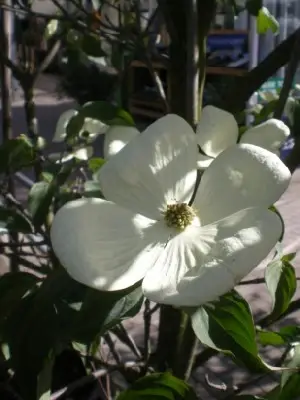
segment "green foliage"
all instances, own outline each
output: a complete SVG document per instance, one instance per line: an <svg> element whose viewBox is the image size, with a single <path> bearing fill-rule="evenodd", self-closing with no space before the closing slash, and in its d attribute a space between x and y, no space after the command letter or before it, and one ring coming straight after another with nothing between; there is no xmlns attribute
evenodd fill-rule
<svg viewBox="0 0 300 400"><path fill-rule="evenodd" d="M270 118L270 117L274 112L276 108L278 103L278 99L275 99L268 102L268 103L264 105L260 112L255 116L255 125L259 124L265 121Z"/></svg>
<svg viewBox="0 0 300 400"><path fill-rule="evenodd" d="M259 12L263 6L263 0L247 0L245 5L248 12L253 15L256 16L258 16Z"/></svg>
<svg viewBox="0 0 300 400"><path fill-rule="evenodd" d="M31 274L24 273L8 274L0 278L0 315L1 339L8 344L9 349L11 366L16 373L18 384L25 400L33 400L37 391L40 374L45 372L47 365L53 363L53 357L72 341L79 341L83 343L91 343L99 336L126 318L134 316L139 310L144 300L140 288L133 288L120 292L104 293L89 289L72 280L62 268L54 271L38 286L39 280ZM15 288L12 292L11 287Z"/></svg>
<svg viewBox="0 0 300 400"><path fill-rule="evenodd" d="M4 143L0 146L0 173L5 173L8 169L12 172L17 171L25 167L29 167L34 163L35 159L35 153L32 144L29 140L25 135L22 135L17 138L9 140Z"/></svg>
<svg viewBox="0 0 300 400"><path fill-rule="evenodd" d="M289 368L298 369L298 371L292 370L288 370L283 372L281 380L281 387L280 394L277 400L296 399L300 394L300 372L299 374L300 367L300 345L298 344L290 350L289 359L285 366Z"/></svg>
<svg viewBox="0 0 300 400"><path fill-rule="evenodd" d="M29 193L28 200L28 207L32 217L33 223L37 226L43 225L47 220L49 213L54 197L59 191L60 188L66 181L68 179L74 165L72 162L70 165L63 165L60 169L56 176L52 179L50 183L43 181L35 183L31 189Z"/></svg>
<svg viewBox="0 0 300 400"><path fill-rule="evenodd" d="M78 114L74 115L68 122L66 129L67 137L67 141L71 143L74 139L78 139L80 133L83 130L85 121L87 118L95 120L100 121L104 124L109 125L115 125L134 126L134 121L130 114L124 110L116 106L104 101L93 101L85 104L78 110Z"/></svg>
<svg viewBox="0 0 300 400"><path fill-rule="evenodd" d="M0 337L2 337L3 333L2 329L7 319L14 311L19 305L24 296L32 291L36 289L36 287L38 280L34 275L26 272L19 272L17 273L7 273L0 277Z"/></svg>
<svg viewBox="0 0 300 400"><path fill-rule="evenodd" d="M259 342L263 345L282 346L282 345L289 344L300 339L300 328L297 326L288 326L283 328L276 332L274 331L260 330L259 328L257 332L258 334L258 338Z"/></svg>
<svg viewBox="0 0 300 400"><path fill-rule="evenodd" d="M140 288L134 289L131 288L124 291L114 292L101 292L91 289L87 290L85 297L73 323L70 327L71 331L72 339L78 342L90 344L97 336L102 335L107 331L125 319L135 316L139 311L142 305L144 299Z"/></svg>
<svg viewBox="0 0 300 400"><path fill-rule="evenodd" d="M265 278L266 284L272 299L272 310L269 316L269 320L275 320L279 318L287 309L295 293L297 285L295 270L294 268L288 260L290 258L287 256L279 258L277 258L268 265L265 272Z"/></svg>
<svg viewBox="0 0 300 400"><path fill-rule="evenodd" d="M192 388L185 382L173 376L169 373L156 373L147 376L136 381L131 388L123 392L116 400L150 400L154 399L161 400L196 400L197 398Z"/></svg>
<svg viewBox="0 0 300 400"><path fill-rule="evenodd" d="M268 30L270 30L274 33L278 33L279 29L279 24L277 20L274 17L268 10L266 7L262 7L259 11L257 18L257 30L259 34L264 34L268 32Z"/></svg>
<svg viewBox="0 0 300 400"><path fill-rule="evenodd" d="M108 125L114 125L135 126L134 121L130 114L124 110L107 102L101 101L95 101L93 102L89 102L84 105L80 111L80 115L81 115L85 118L89 118L99 120Z"/></svg>
<svg viewBox="0 0 300 400"><path fill-rule="evenodd" d="M105 161L103 158L91 158L88 162L88 166L90 171L93 173L95 173L104 165Z"/></svg>
<svg viewBox="0 0 300 400"><path fill-rule="evenodd" d="M84 35L82 38L81 44L81 48L83 52L90 56L97 57L102 57L106 55L104 51L103 51L101 47L101 43L98 35L90 34L88 35Z"/></svg>
<svg viewBox="0 0 300 400"><path fill-rule="evenodd" d="M51 205L54 192L53 190L50 190L50 184L46 182L38 182L33 185L30 191L28 199L28 207L30 212L33 219L34 224L41 225L45 222Z"/></svg>
<svg viewBox="0 0 300 400"><path fill-rule="evenodd" d="M0 206L0 233L6 233L6 231L26 234L33 233L33 227L29 219L22 213L20 211L3 206Z"/></svg>
<svg viewBox="0 0 300 400"><path fill-rule="evenodd" d="M231 356L238 362L240 362L253 371L259 372L266 371L268 367L260 358L258 352L254 322L249 305L238 293L234 291L223 296L217 301L210 305L202 306L192 314L192 324L195 334L202 343L216 350L221 351Z"/></svg>
<svg viewBox="0 0 300 400"><path fill-rule="evenodd" d="M100 189L100 187L99 182L92 180L88 180L90 181L86 181L84 185L84 196L86 197L90 197L103 198L103 195Z"/></svg>

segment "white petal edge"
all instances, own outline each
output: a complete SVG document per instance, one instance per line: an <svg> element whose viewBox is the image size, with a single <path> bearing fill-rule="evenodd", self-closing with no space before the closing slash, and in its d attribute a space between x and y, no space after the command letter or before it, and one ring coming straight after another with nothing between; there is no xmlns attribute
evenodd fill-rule
<svg viewBox="0 0 300 400"><path fill-rule="evenodd" d="M54 252L62 264L73 279L95 289L111 291L124 289L131 286L142 279L146 273L155 263L164 248L168 236L168 232L164 225L135 214L103 199L90 199L81 199L67 203L56 213L51 229L51 239Z"/></svg>
<svg viewBox="0 0 300 400"><path fill-rule="evenodd" d="M214 158L206 156L202 154L199 154L198 157L197 166L199 170L204 170L211 164L214 159Z"/></svg>
<svg viewBox="0 0 300 400"><path fill-rule="evenodd" d="M70 109L61 114L56 125L56 129L52 140L54 143L58 143L63 142L66 136L66 128L68 123L70 119L78 113L79 112L73 109Z"/></svg>
<svg viewBox="0 0 300 400"><path fill-rule="evenodd" d="M200 120L197 126L196 131L197 141L201 149L207 156L214 157L218 155L228 147L237 143L239 131L238 125L233 115L219 108L210 105L203 108Z"/></svg>
<svg viewBox="0 0 300 400"><path fill-rule="evenodd" d="M279 150L283 143L287 138L290 134L290 130L288 126L283 122L277 119L271 118L263 123L251 128L244 133L241 138L241 143L246 143L255 145L266 149L273 152L278 155L279 154Z"/></svg>
<svg viewBox="0 0 300 400"><path fill-rule="evenodd" d="M278 200L288 187L291 177L290 171L276 155L263 148L249 144L241 144L232 146L219 155L204 172L194 200L194 206L199 212L199 216L202 225L209 224L224 218L240 210L252 207L264 207L268 208Z"/></svg>
<svg viewBox="0 0 300 400"><path fill-rule="evenodd" d="M189 202L194 191L197 172L197 149L195 135L190 125L183 119L177 115L169 114L159 119L151 125L143 132L132 140L117 154L106 162L97 175L103 193L106 199L114 202L137 213L144 215L152 219L161 219L168 203L181 202Z"/></svg>
<svg viewBox="0 0 300 400"><path fill-rule="evenodd" d="M231 290L265 258L275 246L282 232L282 224L280 218L274 213L265 209L254 208L241 211L209 227L199 228L199 239L201 235L201 230L215 227L218 232L215 238L215 244L203 259L203 254L197 253L198 249L193 246L197 238L192 242L189 250L198 262L197 266L190 269L178 279L177 285L165 287L160 292L150 291L145 291L145 295L154 301L179 307L196 307L218 299L222 295ZM145 283L151 276L153 288L153 279L159 282L164 279L158 268L159 260L155 267L149 271L143 281L143 287L147 286ZM169 265L170 272L173 265Z"/></svg>
<svg viewBox="0 0 300 400"><path fill-rule="evenodd" d="M86 131L86 132L90 133L87 139L89 143L90 142L94 141L100 134L104 134L108 130L109 126L102 122L98 120L90 118L85 118L84 123L82 128L82 132Z"/></svg>
<svg viewBox="0 0 300 400"><path fill-rule="evenodd" d="M140 134L139 130L135 127L119 126L111 126L107 131L105 135L104 146L104 158L107 159L113 156L119 152L124 147L134 138Z"/></svg>

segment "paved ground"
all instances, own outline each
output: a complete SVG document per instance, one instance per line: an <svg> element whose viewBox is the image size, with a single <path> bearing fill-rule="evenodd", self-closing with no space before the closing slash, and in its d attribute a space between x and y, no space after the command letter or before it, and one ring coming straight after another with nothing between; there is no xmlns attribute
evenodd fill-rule
<svg viewBox="0 0 300 400"><path fill-rule="evenodd" d="M206 363L205 367L201 367L193 374L192 381L196 385L199 396L204 400L225 397L225 393L209 388L206 382L206 377L215 384L225 383L229 389L237 385L241 384L247 377L243 370L235 367L230 360L224 358L214 357ZM39 123L40 132L47 140L51 141L57 120L60 114L65 110L72 107L73 103L70 99L64 98L58 99L55 94L56 82L52 77L44 76L38 81L36 95L37 115ZM278 203L278 207L284 218L286 225L286 233L284 241L284 248L286 252L295 252L300 250L300 169L295 174L289 189ZM270 300L263 284L259 285L254 285L244 286L240 288L241 293L249 300L254 313L257 318L262 316L270 307ZM25 121L22 106L22 100L18 95L14 104L13 116L14 118L13 125L14 131L16 135L25 131ZM128 321L126 325L130 328L132 334L138 341L142 341L142 317L138 316L134 320ZM251 389L251 393L262 394L260 390L267 390L270 386L274 385L274 376L272 378L261 382L255 383ZM269 349L265 349L263 353L269 361L275 362L279 352L275 351L270 352ZM264 271L263 265L261 265L247 278L263 277ZM285 321L286 324L300 320L300 312L297 312ZM157 331L157 316L155 316L152 330L154 341ZM300 275L300 252L296 258L295 264L299 277ZM298 289L296 297L300 297L300 292ZM18 193L22 196L22 190Z"/></svg>

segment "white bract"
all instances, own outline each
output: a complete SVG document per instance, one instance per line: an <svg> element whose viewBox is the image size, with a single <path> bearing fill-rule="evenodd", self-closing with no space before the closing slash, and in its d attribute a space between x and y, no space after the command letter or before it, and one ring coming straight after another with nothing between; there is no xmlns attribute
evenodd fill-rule
<svg viewBox="0 0 300 400"><path fill-rule="evenodd" d="M110 126L96 119L86 118L79 134L80 137L84 138L84 133L89 133L85 140L89 143L93 143L100 134L105 134L104 145L104 158L107 159L114 155L124 147L129 141L140 133L135 127L129 126L114 125ZM58 143L62 142L66 139L67 135L66 129L70 119L78 114L78 110L71 109L63 113L60 117L57 123L55 133L53 138L53 142ZM74 151L61 158L59 153L54 153L51 157L59 160L57 161L65 162L75 158L86 161L93 155L93 149L91 146L81 145L76 145Z"/></svg>
<svg viewBox="0 0 300 400"><path fill-rule="evenodd" d="M61 114L56 125L56 128L54 136L52 140L57 143L62 142L66 139L67 135L66 129L68 124L72 117L76 116L78 113L78 111L74 109L70 109ZM109 126L96 119L86 118L84 122L83 126L79 134L80 137L84 132L88 132L89 141L93 141L99 135L106 132Z"/></svg>
<svg viewBox="0 0 300 400"><path fill-rule="evenodd" d="M196 130L197 140L199 146L204 154L199 154L198 161L198 169L204 169L208 167L215 157L230 146L238 143L239 133L238 125L233 115L225 111L212 106L207 106L203 108L200 121L197 126ZM251 144L264 148L278 155L279 155L279 150L286 138L290 135L290 131L287 125L282 121L272 118L261 124L251 128L243 134L239 142Z"/></svg>
<svg viewBox="0 0 300 400"><path fill-rule="evenodd" d="M265 258L275 245L282 232L282 225L278 215L267 209L285 192L290 180L290 172L276 155L262 148L246 144L232 146L220 154L203 174L195 198L190 206L196 183L198 154L195 135L188 123L178 116L170 114L156 121L112 158L106 162L96 175L106 200L85 198L67 203L56 213L51 230L52 247L60 261L74 279L93 288L110 291L124 289L141 280L144 294L153 301L178 306L196 306L214 300L231 289L261 261Z"/></svg>

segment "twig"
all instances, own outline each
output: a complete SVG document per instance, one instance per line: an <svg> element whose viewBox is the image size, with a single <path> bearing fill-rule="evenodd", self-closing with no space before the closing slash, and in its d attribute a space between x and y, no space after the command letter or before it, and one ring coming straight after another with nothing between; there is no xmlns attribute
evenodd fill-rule
<svg viewBox="0 0 300 400"><path fill-rule="evenodd" d="M120 366L122 365L122 361L121 357L115 347L115 344L112 339L109 333L108 333L104 335L104 339L108 346L111 353L114 358L117 365Z"/></svg>
<svg viewBox="0 0 300 400"><path fill-rule="evenodd" d="M152 61L149 55L147 50L144 45L143 39L143 35L141 27L141 20L140 5L138 1L135 1L134 4L136 16L136 27L138 35L139 42L139 46L143 49L144 54L145 62L149 71L151 75L157 91L159 95L159 96L163 103L166 111L167 113L170 112L170 108L163 85L162 80L161 80L159 75L153 66Z"/></svg>
<svg viewBox="0 0 300 400"><path fill-rule="evenodd" d="M238 286L242 286L256 284L265 284L265 279L263 278L255 278L257 279L253 279L242 281L238 284ZM299 279L300 281L300 277L296 277L297 282Z"/></svg>
<svg viewBox="0 0 300 400"><path fill-rule="evenodd" d="M14 252L14 255L18 257L33 257L43 259L45 260L50 258L50 256L49 255L39 254L27 252L21 251L23 252ZM12 254L9 254L5 253L5 255L10 256L12 256Z"/></svg>
<svg viewBox="0 0 300 400"><path fill-rule="evenodd" d="M37 67L32 77L33 83L34 85L34 83L37 78L51 63L59 51L61 47L62 41L61 43L61 39L57 39L54 44L47 53L41 64Z"/></svg>
<svg viewBox="0 0 300 400"><path fill-rule="evenodd" d="M77 390L82 387L92 383L96 380L110 373L114 372L118 368L115 366L108 369L101 369L94 372L90 375L86 376L71 384L62 389L59 390L50 396L50 400L57 400L64 396L64 398L66 398L72 394L75 390Z"/></svg>
<svg viewBox="0 0 300 400"><path fill-rule="evenodd" d="M160 309L160 304L156 304L155 306L150 309L148 310L150 311L148 311L150 315L152 315L157 311Z"/></svg>
<svg viewBox="0 0 300 400"><path fill-rule="evenodd" d="M30 242L14 243L7 242L7 243L0 242L0 248L8 247L10 248L27 247L37 247L47 245L47 242L45 241L38 241L34 242Z"/></svg>
<svg viewBox="0 0 300 400"><path fill-rule="evenodd" d="M232 392L222 399L225 400L231 400L232 396L236 396L249 387L256 384L267 376L272 375L273 371L271 371L261 375L255 377L240 385ZM290 346L287 346L287 347L276 364L275 365L276 367L280 367L286 358L286 357L290 350Z"/></svg>
<svg viewBox="0 0 300 400"><path fill-rule="evenodd" d="M151 352L151 323L152 315L150 312L150 302L147 298L145 301L144 308L144 312L143 316L144 320L144 349L143 354L145 363L147 367L147 365L149 361Z"/></svg>
<svg viewBox="0 0 300 400"><path fill-rule="evenodd" d="M111 331L118 339L120 341L124 344L128 346L128 347L136 357L141 361L142 357L141 353L136 344L134 340L131 336L127 331L122 323L121 323L111 330Z"/></svg>
<svg viewBox="0 0 300 400"><path fill-rule="evenodd" d="M0 193L9 204L13 206L25 216L30 219L31 217L27 210L22 206L22 205L12 194L0 189ZM46 245L50 246L52 244L51 243L50 239L45 231L36 227L36 232L42 236ZM39 243L41 242L36 242Z"/></svg>

